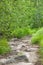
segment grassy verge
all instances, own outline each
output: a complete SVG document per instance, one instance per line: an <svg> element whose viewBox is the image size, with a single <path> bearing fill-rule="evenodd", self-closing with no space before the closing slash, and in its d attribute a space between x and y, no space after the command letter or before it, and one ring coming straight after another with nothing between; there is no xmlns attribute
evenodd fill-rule
<svg viewBox="0 0 43 65"><path fill-rule="evenodd" d="M5 54L9 52L10 52L10 47L6 39L5 38L1 38L3 39L0 39L0 54L3 55L1 54Z"/></svg>
<svg viewBox="0 0 43 65"><path fill-rule="evenodd" d="M27 35L31 35L37 31L34 29L33 30L28 27L24 27L22 28L17 28L13 31L12 32L11 34L13 38L14 37L20 38Z"/></svg>
<svg viewBox="0 0 43 65"><path fill-rule="evenodd" d="M40 46L39 51L40 59L39 57L41 64L42 65L43 65L43 28L42 28L36 32L33 36L31 41L33 45L34 44L38 44Z"/></svg>

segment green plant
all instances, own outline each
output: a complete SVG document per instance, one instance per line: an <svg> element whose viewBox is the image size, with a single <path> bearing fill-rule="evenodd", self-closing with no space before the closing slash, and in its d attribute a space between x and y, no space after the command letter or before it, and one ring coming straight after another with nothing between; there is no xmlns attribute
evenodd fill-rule
<svg viewBox="0 0 43 65"><path fill-rule="evenodd" d="M41 64L42 65L43 65L43 38L40 42L39 54L40 58L39 57Z"/></svg>
<svg viewBox="0 0 43 65"><path fill-rule="evenodd" d="M43 65L43 28L40 29L33 35L32 40L31 40L33 44L38 44L40 46L39 50L39 54L40 58L39 59L41 63L41 65Z"/></svg>
<svg viewBox="0 0 43 65"><path fill-rule="evenodd" d="M39 4L37 8L37 0L35 1L35 0L30 0L28 1L28 0L2 0L0 1L0 33L2 33L2 36L5 36L5 37L10 38L11 37L12 38L12 33L15 29L18 29L19 30L18 28L23 28L23 27L27 28L29 25L31 28L38 28L40 27L43 26L43 16L42 16L43 15L43 9L39 9L43 7L43 3L42 0L39 1L41 3L38 3ZM26 33L26 34L28 34L28 30L27 29L25 29L27 31L27 33L24 31L24 34ZM18 34L20 33L20 37L22 35L20 31ZM39 7L39 5L42 5ZM31 34L32 34L32 31L31 31ZM17 34L15 33L15 34ZM16 35L15 36L16 36Z"/></svg>
<svg viewBox="0 0 43 65"><path fill-rule="evenodd" d="M39 44L42 39L43 41L43 28L39 29L33 36L31 41L33 42L31 43L37 43L38 42Z"/></svg>
<svg viewBox="0 0 43 65"><path fill-rule="evenodd" d="M27 35L31 35L37 30L33 30L29 28L31 27L23 27L21 28L17 28L13 31L12 31L11 35L14 37L20 38Z"/></svg>
<svg viewBox="0 0 43 65"><path fill-rule="evenodd" d="M6 39L5 38L1 38L3 39L0 39L0 54L5 54L9 52L10 52L10 47Z"/></svg>

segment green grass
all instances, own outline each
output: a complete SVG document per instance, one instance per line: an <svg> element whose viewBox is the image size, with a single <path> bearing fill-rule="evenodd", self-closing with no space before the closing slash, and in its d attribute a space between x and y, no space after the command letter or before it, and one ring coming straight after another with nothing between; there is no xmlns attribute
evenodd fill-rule
<svg viewBox="0 0 43 65"><path fill-rule="evenodd" d="M10 52L10 47L6 39L5 38L1 38L3 39L0 39L0 54L5 54L9 52Z"/></svg>
<svg viewBox="0 0 43 65"><path fill-rule="evenodd" d="M43 41L43 28L39 29L32 37L32 40L31 40L34 45L36 42L36 44L41 42L42 39Z"/></svg>
<svg viewBox="0 0 43 65"><path fill-rule="evenodd" d="M40 58L39 59L41 63L41 65L43 65L43 28L40 29L33 35L32 40L31 39L32 44L38 44L40 46L39 50L39 54Z"/></svg>
<svg viewBox="0 0 43 65"><path fill-rule="evenodd" d="M13 31L12 31L11 35L14 37L20 38L24 36L31 35L37 31L34 29L33 30L28 27L24 27L22 28L17 28Z"/></svg>
<svg viewBox="0 0 43 65"><path fill-rule="evenodd" d="M41 63L41 65L43 65L43 42L41 40L39 51L39 59Z"/></svg>

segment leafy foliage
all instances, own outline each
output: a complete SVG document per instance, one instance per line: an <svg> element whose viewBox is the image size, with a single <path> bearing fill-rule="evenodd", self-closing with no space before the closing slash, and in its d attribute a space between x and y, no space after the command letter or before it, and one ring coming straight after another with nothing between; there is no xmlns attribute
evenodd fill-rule
<svg viewBox="0 0 43 65"><path fill-rule="evenodd" d="M43 41L43 28L39 29L33 36L32 39L32 43L37 43L38 42L39 43L42 39Z"/></svg>
<svg viewBox="0 0 43 65"><path fill-rule="evenodd" d="M43 26L43 9L42 11L43 7L43 1L42 0L40 1L39 2L37 6L37 0L0 0L0 33L4 34L2 35L7 37L9 37L7 38L12 37L12 33L15 29L18 30L16 29L25 27L30 26L30 28L35 28ZM19 31L20 33L20 30ZM26 32L26 34L27 34L27 33Z"/></svg>
<svg viewBox="0 0 43 65"><path fill-rule="evenodd" d="M12 36L15 37L20 38L27 35L32 34L31 32L33 31L28 27L22 27L24 28L18 28L16 29L12 32Z"/></svg>

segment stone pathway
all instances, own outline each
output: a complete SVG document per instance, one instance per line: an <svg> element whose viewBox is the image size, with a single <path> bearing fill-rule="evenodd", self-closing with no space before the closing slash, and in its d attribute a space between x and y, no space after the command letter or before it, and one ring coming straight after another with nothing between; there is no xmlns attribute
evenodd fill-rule
<svg viewBox="0 0 43 65"><path fill-rule="evenodd" d="M3 57L4 56L1 57L0 55L0 65L35 65L35 64L38 60L38 56L37 52L38 50L38 46L36 45L32 45L31 42L31 37L27 36L28 37L25 37L21 39L13 38L9 43L11 48L11 52L7 55Z"/></svg>

